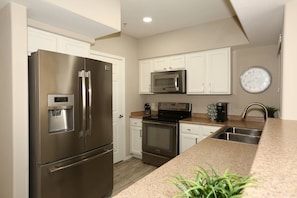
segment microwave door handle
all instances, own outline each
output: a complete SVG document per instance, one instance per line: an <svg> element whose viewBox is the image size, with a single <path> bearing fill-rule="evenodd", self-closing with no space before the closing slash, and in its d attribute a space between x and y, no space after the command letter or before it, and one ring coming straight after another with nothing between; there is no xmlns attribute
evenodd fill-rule
<svg viewBox="0 0 297 198"><path fill-rule="evenodd" d="M179 90L179 85L178 80L179 82L179 77L177 75L175 78L175 86L176 90Z"/></svg>

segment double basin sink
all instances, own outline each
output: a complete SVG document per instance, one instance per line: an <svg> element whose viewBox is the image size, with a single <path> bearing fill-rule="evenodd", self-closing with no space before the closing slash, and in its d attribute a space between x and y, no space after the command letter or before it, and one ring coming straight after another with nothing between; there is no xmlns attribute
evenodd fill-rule
<svg viewBox="0 0 297 198"><path fill-rule="evenodd" d="M254 129L235 127L224 127L215 134L212 138L220 139L228 141L233 141L245 143L254 144L258 144L262 132L263 131L258 129Z"/></svg>

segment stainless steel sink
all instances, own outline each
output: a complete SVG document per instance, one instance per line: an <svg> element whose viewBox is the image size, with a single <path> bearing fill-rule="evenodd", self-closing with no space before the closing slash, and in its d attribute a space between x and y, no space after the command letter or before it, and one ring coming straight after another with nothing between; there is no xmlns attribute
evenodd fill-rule
<svg viewBox="0 0 297 198"><path fill-rule="evenodd" d="M243 128L233 127L229 127L225 129L224 132L228 132L240 134L255 136L261 136L262 130L254 129Z"/></svg>
<svg viewBox="0 0 297 198"><path fill-rule="evenodd" d="M228 141L233 141L246 143L253 144L258 144L262 131L258 129L254 129L235 127L227 127L223 128L215 134L212 138L220 139Z"/></svg>
<svg viewBox="0 0 297 198"><path fill-rule="evenodd" d="M246 143L253 144L258 144L258 143L260 139L260 137L259 136L255 136L243 135L232 133L227 132L223 132L221 133L217 134L219 135L212 137L215 138L220 139L228 141L233 141Z"/></svg>

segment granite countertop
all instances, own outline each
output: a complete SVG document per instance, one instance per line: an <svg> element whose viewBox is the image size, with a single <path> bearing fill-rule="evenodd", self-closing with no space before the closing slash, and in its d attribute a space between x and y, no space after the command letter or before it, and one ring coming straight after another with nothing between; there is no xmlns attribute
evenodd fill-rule
<svg viewBox="0 0 297 198"><path fill-rule="evenodd" d="M245 197L258 198L268 197L287 198L297 197L297 151L297 121L293 121L276 119L268 119L265 125L263 133L260 140L253 164L252 165L250 172L258 181L257 188L249 188L245 190Z"/></svg>
<svg viewBox="0 0 297 198"><path fill-rule="evenodd" d="M247 128L263 129L264 123L262 117L261 119L257 118L250 119L248 118L244 120L242 120L241 121L240 116L230 116L229 120L228 120L224 122L220 122L212 121L208 118L207 118L206 114L193 114L193 117L187 118L179 121L180 123L197 124L215 126L235 126ZM141 119L146 115L143 114L145 113L141 111L139 112L132 112L130 116L130 118L134 118ZM157 114L157 112L152 112L152 114Z"/></svg>
<svg viewBox="0 0 297 198"><path fill-rule="evenodd" d="M189 178L193 177L195 168L199 166L209 168L208 164L212 165L215 169L221 172L228 168L231 172L245 175L250 174L257 179L257 187L253 188L247 188L244 193L245 197L259 198L266 197L279 197L277 198L297 197L297 153L297 130L297 121L291 121L269 118L265 124L259 144L255 145L235 142L228 142L209 137L200 142L160 167L150 174L135 183L115 196L116 198L157 197L161 198L172 197L179 192L177 188L168 181L171 175L181 174L183 176ZM217 125L232 125L246 127L259 128L263 127L263 123L251 122L228 121L223 124L210 121L205 118L190 118L180 121L182 123Z"/></svg>
<svg viewBox="0 0 297 198"><path fill-rule="evenodd" d="M246 128L263 129L264 125L264 122L257 121L241 120L228 120L224 122L220 122L212 121L210 119L202 117L190 117L192 118L187 118L179 121L180 123L197 124L215 126L234 126Z"/></svg>
<svg viewBox="0 0 297 198"><path fill-rule="evenodd" d="M257 145L247 144L232 142L233 143L211 138L210 137L205 139L198 144L192 147L173 159L163 165L145 177L135 183L115 196L117 198L136 198L140 197L145 198L163 198L172 197L180 191L170 182L171 176L179 174L187 178L193 178L196 168L201 167L206 169L210 169L209 165L212 165L214 169L219 170L217 171L222 172L228 167L233 173L244 174L248 174L254 158L257 149Z"/></svg>

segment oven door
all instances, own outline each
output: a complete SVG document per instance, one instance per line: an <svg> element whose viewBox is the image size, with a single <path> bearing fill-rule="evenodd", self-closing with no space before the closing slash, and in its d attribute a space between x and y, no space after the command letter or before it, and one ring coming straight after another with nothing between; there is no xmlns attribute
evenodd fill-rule
<svg viewBox="0 0 297 198"><path fill-rule="evenodd" d="M143 127L142 148L143 152L145 152L172 158L178 155L178 123L174 122L169 122L151 121L143 120Z"/></svg>

